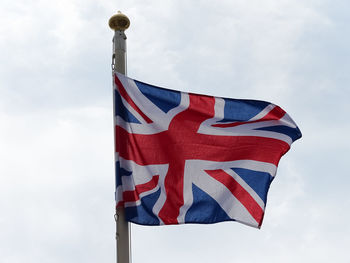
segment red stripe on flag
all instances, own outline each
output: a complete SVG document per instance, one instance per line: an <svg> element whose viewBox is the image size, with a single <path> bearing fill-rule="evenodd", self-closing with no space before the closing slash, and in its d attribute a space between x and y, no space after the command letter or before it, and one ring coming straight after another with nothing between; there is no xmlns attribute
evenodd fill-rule
<svg viewBox="0 0 350 263"><path fill-rule="evenodd" d="M266 121L267 120L278 120L282 118L286 113L285 111L278 106L275 106L272 110L261 119L262 120Z"/></svg>
<svg viewBox="0 0 350 263"><path fill-rule="evenodd" d="M230 191L239 201L247 210L252 216L255 219L259 226L261 225L264 213L264 211L249 193L230 175L222 170L206 170L207 173L212 177L227 187Z"/></svg>
<svg viewBox="0 0 350 263"><path fill-rule="evenodd" d="M260 119L253 121L236 122L230 123L214 124L211 126L215 127L219 127L223 128L234 127L245 124L257 123L258 122L274 120L278 120L284 116L286 112L278 106L275 106L274 108L263 117Z"/></svg>
<svg viewBox="0 0 350 263"><path fill-rule="evenodd" d="M156 175L152 177L152 178L149 182L135 186L135 190L131 191L124 191L123 194L123 199L124 203L127 202L135 202L139 200L140 200L140 194L151 190L155 188L158 184L159 179L159 175Z"/></svg>
<svg viewBox="0 0 350 263"><path fill-rule="evenodd" d="M166 155L169 159L169 168L164 183L167 197L162 208L159 212L158 216L162 220L164 224L178 224L177 218L184 203L183 192L183 182L186 158L189 154L190 158L194 157L192 150L197 146L195 138L198 136L197 132L200 125L205 120L214 116L214 110L215 100L213 97L205 96L198 96L191 94L189 95L190 103L188 109L175 116L169 126L169 130L167 132L159 134L158 153Z"/></svg>
<svg viewBox="0 0 350 263"><path fill-rule="evenodd" d="M178 134L166 131L161 133L149 135L128 133L127 131L119 126L115 128L117 141L122 143L116 143L115 148L122 158L132 160L140 165L157 164L164 164L169 163L177 159L198 159L215 161L253 160L271 163L277 166L281 156L289 150L290 146L286 143L277 139L251 136L221 136L187 133L180 130Z"/></svg>
<svg viewBox="0 0 350 263"><path fill-rule="evenodd" d="M120 94L131 106L135 111L141 115L144 120L148 123L152 123L153 121L143 113L130 97L126 91L122 84L117 76L115 76L115 82L118 88L118 90Z"/></svg>
<svg viewBox="0 0 350 263"><path fill-rule="evenodd" d="M184 205L183 192L183 184L184 166L185 162L181 163L170 163L168 171L165 180L164 184L167 197L162 208L158 214L159 218L163 221L164 224L178 224L177 216L179 216L180 208Z"/></svg>

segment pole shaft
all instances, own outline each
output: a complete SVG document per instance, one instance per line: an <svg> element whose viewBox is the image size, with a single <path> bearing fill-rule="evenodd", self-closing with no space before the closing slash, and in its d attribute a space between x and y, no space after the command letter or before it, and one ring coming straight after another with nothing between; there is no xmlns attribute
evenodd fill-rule
<svg viewBox="0 0 350 263"><path fill-rule="evenodd" d="M125 33L122 31L116 30L115 33L113 41L113 50L115 58L115 59L114 71L121 73L125 75L126 75L126 38L127 40Z"/></svg>
<svg viewBox="0 0 350 263"><path fill-rule="evenodd" d="M125 219L125 213L124 208L116 208L116 233L117 259L117 263L131 263L130 256L130 225ZM115 33L113 41L113 56L115 64L114 65L114 72L118 72L126 75L126 36L124 32L119 30L115 30Z"/></svg>

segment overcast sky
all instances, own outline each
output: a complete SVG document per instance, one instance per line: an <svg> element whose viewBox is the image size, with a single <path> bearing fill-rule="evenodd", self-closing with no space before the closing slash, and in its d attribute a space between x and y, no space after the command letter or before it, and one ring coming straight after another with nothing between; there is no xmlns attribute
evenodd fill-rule
<svg viewBox="0 0 350 263"><path fill-rule="evenodd" d="M249 0L192 1L148 0L121 0L117 1L97 0L24 1L2 0L0 14L0 261L6 263L70 263L115 262L114 184L111 56L113 32L108 28L108 19L119 9L131 19L131 26L126 32L128 39L128 75L133 78L167 88L233 98L250 98L270 101L283 107L300 127L303 136L281 160L276 177L270 189L264 222L260 230L233 222L210 225L197 225L150 227L132 226L132 257L134 263L213 262L266 263L325 262L349 263L350 226L349 172L350 142L348 137L350 104L350 31L349 0Z"/></svg>

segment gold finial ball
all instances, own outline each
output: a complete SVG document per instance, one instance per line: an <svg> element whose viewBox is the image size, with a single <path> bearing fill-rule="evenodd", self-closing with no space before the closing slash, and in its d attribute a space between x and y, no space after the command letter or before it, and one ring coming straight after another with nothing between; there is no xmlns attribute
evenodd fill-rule
<svg viewBox="0 0 350 263"><path fill-rule="evenodd" d="M109 24L110 28L116 31L117 30L123 31L127 29L130 25L130 21L128 17L120 12L119 10L118 13L112 16L109 20Z"/></svg>

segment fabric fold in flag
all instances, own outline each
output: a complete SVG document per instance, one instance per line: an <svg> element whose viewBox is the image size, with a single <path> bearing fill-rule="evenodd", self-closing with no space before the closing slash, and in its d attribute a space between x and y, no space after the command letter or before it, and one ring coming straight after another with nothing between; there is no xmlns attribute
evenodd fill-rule
<svg viewBox="0 0 350 263"><path fill-rule="evenodd" d="M189 93L160 88L131 79L117 72L114 78L114 113L116 168L116 202L118 207L124 207L127 220L136 224L149 225L157 225L195 223L205 224L227 221L237 221L247 225L260 228L263 220L268 190L275 175L280 158L289 150L292 143L302 137L298 127L286 112L278 106L264 101L223 98Z"/></svg>

